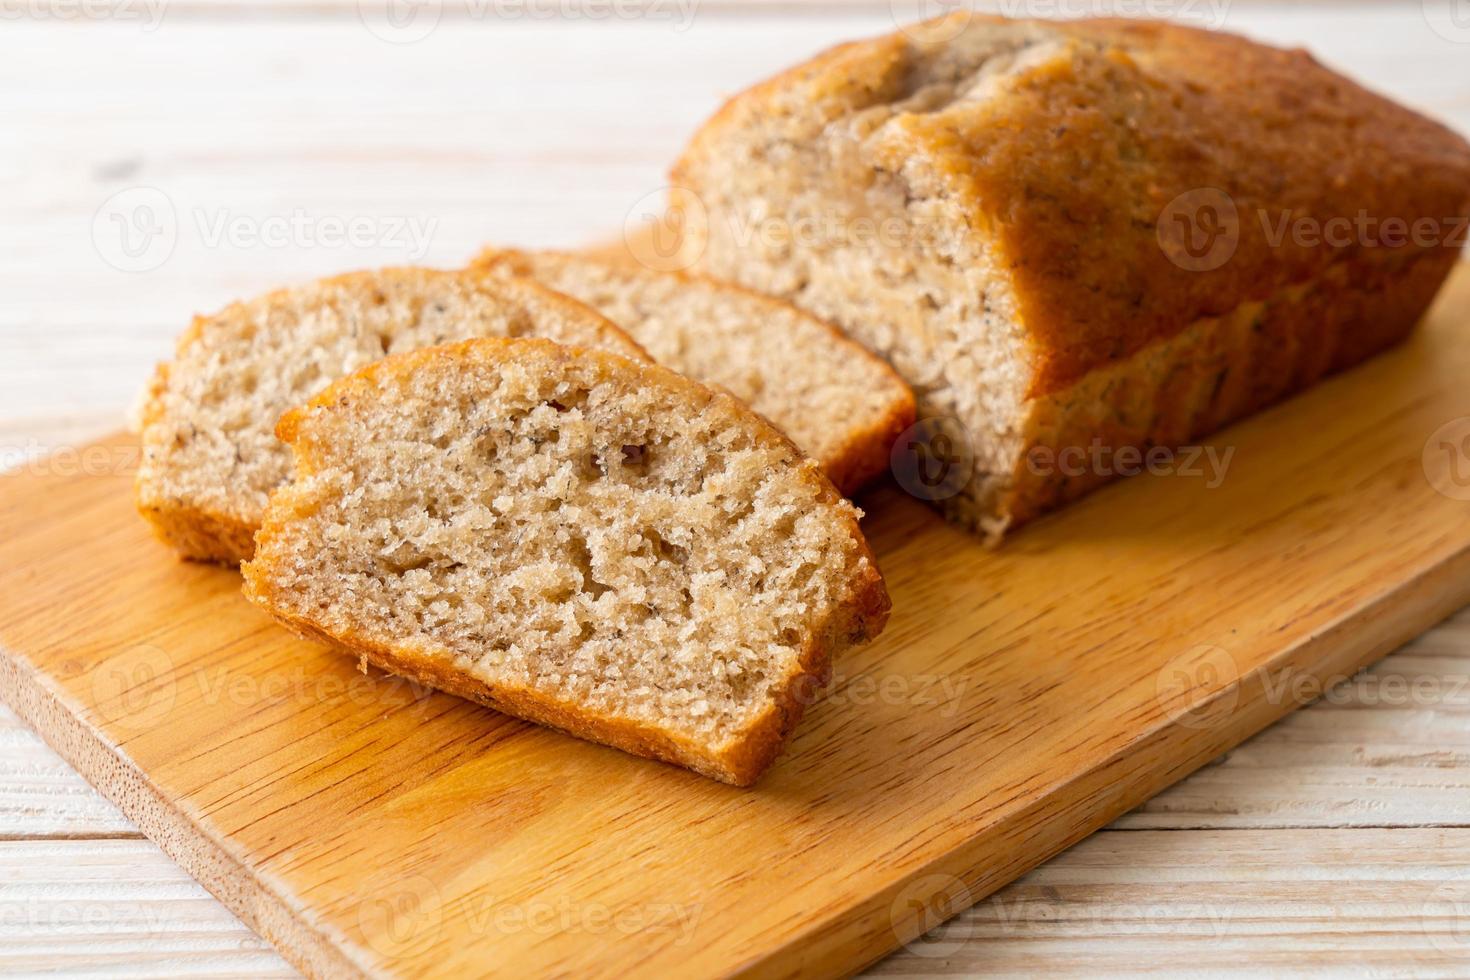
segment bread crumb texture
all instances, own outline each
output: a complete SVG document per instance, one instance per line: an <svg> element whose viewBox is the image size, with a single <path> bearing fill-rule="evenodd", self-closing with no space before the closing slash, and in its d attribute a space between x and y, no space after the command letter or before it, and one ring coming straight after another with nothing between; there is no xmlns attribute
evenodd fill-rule
<svg viewBox="0 0 1470 980"><path fill-rule="evenodd" d="M820 465L837 487L849 496L886 471L892 442L915 420L914 395L892 368L831 325L781 300L711 277L650 270L627 258L621 261L557 252L528 252L491 249L476 259L476 266L502 274L525 275L590 305L630 334L658 362L707 385L718 385L741 399L783 431Z"/></svg>
<svg viewBox="0 0 1470 980"><path fill-rule="evenodd" d="M215 315L197 318L178 344L175 360L159 369L146 395L141 414L143 454L136 486L138 507L163 538L188 557L236 562L248 557L269 494L289 477L290 453L273 433L281 414L318 393L325 385L389 354L467 338L541 336L568 343L606 348L631 357L647 356L626 335L589 308L527 280L504 280L482 274L413 268L392 268L342 275L230 305Z"/></svg>
<svg viewBox="0 0 1470 980"><path fill-rule="evenodd" d="M725 781L749 784L776 754L838 651L880 632L890 603L858 524L858 513L792 444L741 403L651 364L540 341L478 340L389 358L338 384L282 421L281 434L297 452L297 478L272 498L253 561L243 566L248 596L302 633L328 639L373 662L507 711L635 752L680 763Z"/></svg>

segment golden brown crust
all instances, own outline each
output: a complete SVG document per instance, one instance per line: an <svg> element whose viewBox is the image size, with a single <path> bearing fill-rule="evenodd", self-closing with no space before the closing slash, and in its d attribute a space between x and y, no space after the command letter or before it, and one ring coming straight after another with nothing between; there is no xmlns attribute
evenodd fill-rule
<svg viewBox="0 0 1470 980"><path fill-rule="evenodd" d="M1033 398L1062 391L1092 371L1123 360L1194 323L1321 276L1330 265L1344 265L1348 280L1382 290L1423 252L1457 252L1456 226L1470 208L1470 151L1462 137L1321 67L1306 52L1277 50L1231 35L1137 20L1015 22L964 13L978 25L1023 25L1054 50L1006 78L1002 93L902 114L873 160L927 193L959 201L1012 277L1020 318L1032 338ZM696 137L674 173L674 184L697 184L698 157L717 152L722 137L751 114L807 113L806 133L853 105L891 100L902 91L905 77L936 50L897 34L836 48L731 100ZM1233 255L1217 269L1175 264L1160 245L1159 224L1177 198L1211 189L1225 192L1240 218ZM1436 221L1438 242L1388 247L1367 231L1342 248L1273 235L1283 216L1354 223L1361 212L1373 220ZM1421 310L1404 308L1386 324L1358 322L1349 347L1378 350ZM1176 206L1191 215L1197 202L1188 198Z"/></svg>
<svg viewBox="0 0 1470 980"><path fill-rule="evenodd" d="M180 557L189 560L236 566L253 552L255 525L234 516L154 495L145 488L139 488L136 497L137 508L159 539L177 551Z"/></svg>
<svg viewBox="0 0 1470 980"><path fill-rule="evenodd" d="M879 416L853 421L836 446L817 459L825 473L844 495L853 496L888 470L890 450L900 434L914 423L916 412L913 392L888 363L848 337L835 325L816 317L785 300L724 280L688 271L652 271L640 265L625 251L605 250L593 256L551 251L537 253L537 258L568 262L593 261L619 266L647 277L670 277L691 287L737 294L800 317L828 333L834 344L842 346L849 355L883 378L882 386L886 401ZM484 249L471 263L471 268L512 270L515 274L535 278L534 256L522 250L491 248Z"/></svg>
<svg viewBox="0 0 1470 980"><path fill-rule="evenodd" d="M877 636L885 625L891 604L880 571L852 510L816 465L806 459L797 472L816 487L824 504L837 504L848 510L851 534L863 560L846 600L827 622L816 627L775 703L733 741L715 750L631 719L598 717L528 687L495 686L454 668L444 652L380 644L357 632L336 633L283 611L283 604L273 599L273 572L267 560L271 536L288 533L290 514L274 515L278 494L257 537L257 558L243 566L245 595L299 635L331 644L380 667L502 711L649 758L675 763L736 786L751 786L781 750L814 694L828 679L833 652ZM536 339L510 340L494 338L474 340L391 356L329 386L310 402L283 415L276 436L291 445L298 458L298 477L313 473L313 451L303 442L303 429L312 412L375 396L386 381L411 377L428 359L448 356L492 364L534 348L561 361L574 358L595 360L603 371L620 373L632 370L645 372L644 382L669 386L718 410L734 411L749 425L755 440L779 445L804 459L789 439L738 400L654 364L639 364L603 351L571 348Z"/></svg>
<svg viewBox="0 0 1470 980"><path fill-rule="evenodd" d="M157 446L148 454L150 424L159 420L165 410L162 398L168 384L170 364L159 364L149 383L139 415L147 465L140 468L135 483L135 501L140 514L152 527L156 535L188 559L236 565L252 556L258 515L225 512L195 500L171 496L164 490L157 467L166 466L167 446ZM553 311L572 322L581 323L604 346L634 359L649 360L647 353L626 333L592 309L529 278L486 277L482 277L487 287L512 296L529 310ZM431 278L449 276L479 278L472 269L452 272L414 267L392 267L383 269L354 271L317 280L307 287L284 287L247 302L253 306L273 306L299 297L303 288L315 289L325 293L349 291L368 293L390 278L401 288L406 284L426 288ZM245 315L246 302L234 302L212 317L196 315L176 343L176 357L181 357L202 339L210 320Z"/></svg>
<svg viewBox="0 0 1470 980"><path fill-rule="evenodd" d="M1178 447L1270 405L1401 340L1413 327L1416 318L1405 313L1426 308L1453 264L1453 256L1430 253L1384 288L1347 281L1345 268L1335 267L1312 283L1288 288L1265 300L1248 302L1224 317L1198 321L1179 334L1083 378L1067 388L1036 401L1027 446L1001 508L1007 524L1014 528L1119 476L1116 449L1120 447ZM1190 465L1178 453L1169 453L1162 466L1172 473L1187 465L1201 478L1209 478L1197 461ZM1102 468L1080 461L1099 451L1105 454ZM1059 462L1063 451L1072 453L1072 464Z"/></svg>

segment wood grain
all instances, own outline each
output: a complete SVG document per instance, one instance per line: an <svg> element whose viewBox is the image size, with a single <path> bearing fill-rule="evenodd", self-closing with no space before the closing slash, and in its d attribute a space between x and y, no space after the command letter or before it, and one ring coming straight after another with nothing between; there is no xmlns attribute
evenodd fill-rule
<svg viewBox="0 0 1470 980"><path fill-rule="evenodd" d="M1244 964L1274 975L1462 977L1470 960L1470 830L1406 830L1100 832L879 963L869 976L1035 977L1238 976ZM0 921L7 924L6 942L0 945L0 975L37 971L138 976L158 980L206 976L294 977L298 974L151 845L133 840L0 843L0 876L13 885L0 893Z"/></svg>
<svg viewBox="0 0 1470 980"><path fill-rule="evenodd" d="M895 616L881 641L847 658L829 697L811 712L788 754L754 791L740 791L507 719L461 701L355 675L349 662L277 631L241 601L233 572L175 563L131 515L126 465L67 475L37 466L0 484L0 689L17 710L163 848L298 964L313 974L616 970L782 973L856 968L1014 878L1462 605L1470 593L1470 530L1464 502L1431 487L1464 460L1424 449L1443 424L1470 414L1470 277L1463 269L1423 330L1406 346L1221 435L1213 444L1236 450L1226 479L1214 490L1184 476L1135 479L1109 488L991 552L890 487L865 500L868 530L893 589Z"/></svg>

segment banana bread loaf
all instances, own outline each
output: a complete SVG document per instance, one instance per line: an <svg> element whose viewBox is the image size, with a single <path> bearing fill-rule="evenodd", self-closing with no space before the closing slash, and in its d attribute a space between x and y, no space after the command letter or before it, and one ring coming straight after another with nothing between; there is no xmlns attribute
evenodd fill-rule
<svg viewBox="0 0 1470 980"><path fill-rule="evenodd" d="M700 130L673 171L673 204L685 218L684 262L809 308L889 360L917 391L920 418L946 438L965 475L934 488L949 516L994 535L1097 486L1115 474L1096 449L1176 447L1390 346L1412 329L1456 259L1470 208L1470 151L1462 137L1327 70L1302 51L1278 50L1225 34L1139 21L1022 22L961 12L895 34L835 48L734 98Z"/></svg>

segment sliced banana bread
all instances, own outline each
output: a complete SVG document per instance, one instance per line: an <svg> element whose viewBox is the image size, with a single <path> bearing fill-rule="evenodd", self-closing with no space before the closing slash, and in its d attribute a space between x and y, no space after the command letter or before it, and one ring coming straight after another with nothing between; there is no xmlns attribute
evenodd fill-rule
<svg viewBox="0 0 1470 980"><path fill-rule="evenodd" d="M140 417L143 454L135 488L139 510L165 540L188 558L236 563L248 557L269 493L289 477L290 453L272 432L282 413L310 398L328 384L388 354L470 337L535 335L569 343L606 348L631 357L647 357L623 332L589 308L528 280L509 280L468 271L454 272L415 268L392 268L342 275L233 304L213 316L197 317L178 345L175 361L160 366L144 399Z"/></svg>
<svg viewBox="0 0 1470 980"><path fill-rule="evenodd" d="M777 754L839 650L877 635L886 621L889 600L852 506L789 441L742 403L653 364L537 340L476 340L389 357L340 382L283 418L277 432L296 452L296 479L272 496L254 559L243 566L246 595L299 634L333 643L369 663L517 715L644 756L663 759L740 786L751 783Z"/></svg>
<svg viewBox="0 0 1470 980"><path fill-rule="evenodd" d="M934 419L936 462L969 471L932 489L951 517L994 535L1093 488L1129 466L1119 448L1154 458L1381 350L1406 336L1455 262L1470 209L1470 148L1460 136L1337 75L1300 50L1279 50L1226 34L1140 20L1010 20L964 11L875 39L842 45L736 96L699 131L674 169L675 207L685 218L684 262L809 308L889 360L915 388L922 417Z"/></svg>
<svg viewBox="0 0 1470 980"><path fill-rule="evenodd" d="M659 362L696 380L725 388L769 419L821 465L833 483L849 496L887 469L893 440L914 421L914 398L908 387L888 365L836 329L786 302L708 277L651 270L634 262L553 252L491 250L478 257L475 266L504 274L525 275L589 304L624 329Z"/></svg>

